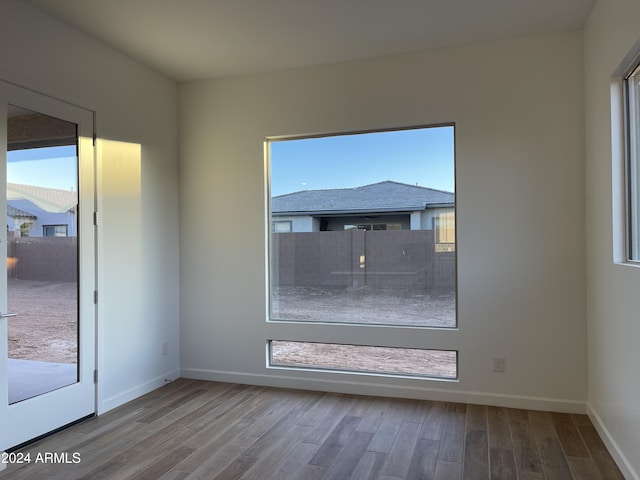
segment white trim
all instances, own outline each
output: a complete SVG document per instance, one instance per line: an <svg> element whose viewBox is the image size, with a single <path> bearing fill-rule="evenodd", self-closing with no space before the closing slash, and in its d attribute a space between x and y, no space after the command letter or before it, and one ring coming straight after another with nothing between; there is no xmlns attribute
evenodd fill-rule
<svg viewBox="0 0 640 480"><path fill-rule="evenodd" d="M640 475L635 470L619 446L606 427L602 419L598 414L591 403L587 401L587 414L591 420L596 430L618 467L621 471L625 479L632 480L640 480Z"/></svg>
<svg viewBox="0 0 640 480"><path fill-rule="evenodd" d="M96 414L101 415L128 402L136 399L161 387L172 381L176 380L180 376L180 372L177 370L172 370L147 382L134 387L106 399L99 403Z"/></svg>
<svg viewBox="0 0 640 480"><path fill-rule="evenodd" d="M53 99L61 101L82 109L92 112L96 112L96 105L93 103L59 90L52 88L47 82L41 83L32 81L31 77L16 75L15 72L9 72L5 70L0 70L0 80L13 85Z"/></svg>
<svg viewBox="0 0 640 480"><path fill-rule="evenodd" d="M388 386L377 383L355 380L351 377L348 381L341 381L294 377L286 375L266 375L192 368L183 368L180 375L182 378L233 383L241 383L279 388L302 389L350 394L405 398L464 403L565 413L586 414L586 403L582 401L537 397L533 397L447 389L424 388L405 386Z"/></svg>

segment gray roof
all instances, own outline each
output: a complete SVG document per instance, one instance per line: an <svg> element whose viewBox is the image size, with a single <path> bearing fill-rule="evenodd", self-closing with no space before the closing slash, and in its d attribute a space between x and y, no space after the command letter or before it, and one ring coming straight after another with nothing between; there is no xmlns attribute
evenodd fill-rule
<svg viewBox="0 0 640 480"><path fill-rule="evenodd" d="M273 197L271 201L271 212L276 215L304 215L388 212L403 212L423 210L430 207L445 206L453 206L455 201L454 193L419 186L410 185L392 181L385 181L377 183L353 188L338 189L308 190Z"/></svg>
<svg viewBox="0 0 640 480"><path fill-rule="evenodd" d="M77 205L78 201L77 192L70 190L64 190L37 186L12 183L7 182L7 200L26 199L44 211L59 213L70 211Z"/></svg>

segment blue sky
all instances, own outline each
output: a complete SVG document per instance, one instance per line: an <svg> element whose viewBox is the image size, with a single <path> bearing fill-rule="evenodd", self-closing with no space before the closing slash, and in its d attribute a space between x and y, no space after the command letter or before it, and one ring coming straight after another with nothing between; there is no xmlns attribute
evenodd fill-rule
<svg viewBox="0 0 640 480"><path fill-rule="evenodd" d="M270 142L271 178L271 195L275 196L302 190L354 187L389 180L454 192L454 127L448 126L302 139ZM28 184L67 190L76 189L76 168L75 146L66 146L12 151L8 153L7 177L9 182Z"/></svg>
<svg viewBox="0 0 640 480"><path fill-rule="evenodd" d="M389 180L454 192L454 127L448 126L317 138L276 141L270 142L271 180L271 195L276 196L297 191L333 188L349 188Z"/></svg>
<svg viewBox="0 0 640 480"><path fill-rule="evenodd" d="M77 189L77 162L75 146L64 146L10 151L7 154L7 181L13 183L26 184L65 190Z"/></svg>

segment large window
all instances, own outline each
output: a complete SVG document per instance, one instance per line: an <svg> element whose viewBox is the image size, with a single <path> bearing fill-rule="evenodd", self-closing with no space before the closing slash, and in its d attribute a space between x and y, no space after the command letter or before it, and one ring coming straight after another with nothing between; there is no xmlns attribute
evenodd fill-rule
<svg viewBox="0 0 640 480"><path fill-rule="evenodd" d="M625 79L626 127L627 161L626 177L627 185L627 225L628 259L632 261L640 261L640 66L636 65L629 75Z"/></svg>
<svg viewBox="0 0 640 480"><path fill-rule="evenodd" d="M280 138L268 141L270 173L270 198L269 321L450 328L456 327L456 286L454 136L454 126L434 127L304 138ZM455 378L456 355L449 355L452 364L445 377ZM270 356L281 365L293 364L280 354ZM312 343L302 342L299 352L308 352ZM415 375L432 375L420 369ZM293 365L307 365L298 358Z"/></svg>

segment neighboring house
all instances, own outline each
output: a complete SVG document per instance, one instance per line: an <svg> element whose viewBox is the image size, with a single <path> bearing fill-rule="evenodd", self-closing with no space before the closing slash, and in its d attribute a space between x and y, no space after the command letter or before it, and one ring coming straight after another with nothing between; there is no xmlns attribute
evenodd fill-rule
<svg viewBox="0 0 640 480"><path fill-rule="evenodd" d="M64 237L77 235L76 209L77 201L77 195L76 191L71 191L28 185L7 183L7 231L18 237L40 237L47 236Z"/></svg>
<svg viewBox="0 0 640 480"><path fill-rule="evenodd" d="M382 230L429 230L434 229L439 231L439 243L454 243L455 207L455 193L391 181L384 181L378 183L352 188L302 191L278 196L271 198L272 232L290 232L337 231L351 229Z"/></svg>

